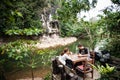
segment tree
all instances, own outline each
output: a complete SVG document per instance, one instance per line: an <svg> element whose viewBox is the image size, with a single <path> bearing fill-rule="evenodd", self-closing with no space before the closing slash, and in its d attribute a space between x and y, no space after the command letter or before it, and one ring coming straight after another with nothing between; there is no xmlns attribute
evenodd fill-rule
<svg viewBox="0 0 120 80"><path fill-rule="evenodd" d="M0 33L5 34L5 32L9 31L10 30L19 30L23 29L28 28L32 29L35 28L41 29L41 25L40 18L39 14L42 12L43 8L47 6L47 0L18 0L20 1L16 0L1 0L0 7L0 12L1 10L0 17L0 28L1 32ZM22 35L20 32L19 35Z"/></svg>
<svg viewBox="0 0 120 80"><path fill-rule="evenodd" d="M119 28L120 24L120 7L119 9L120 5L120 1L118 0L111 0L114 4L109 7L108 7L104 10L103 11L105 15L106 16L101 16L101 20L99 21L100 25L104 27L104 35L107 35L107 38L109 42L107 46L106 47L111 53L111 54L115 56L120 57L119 53L120 47L120 42L119 44L120 40L120 26Z"/></svg>
<svg viewBox="0 0 120 80"><path fill-rule="evenodd" d="M73 32L69 29L72 29L70 28L75 26L72 25L75 24L78 22L77 15L79 13L82 11L88 11L91 7L95 7L95 5L97 1L98 0L92 0L92 3L89 2L89 0L60 0L62 1L62 5L57 9L57 13L55 18L59 20L61 25L61 32L63 36L68 36L73 35L69 33ZM68 25L71 25L71 27L70 26Z"/></svg>
<svg viewBox="0 0 120 80"><path fill-rule="evenodd" d="M36 48L30 45L34 44L32 43L34 42L26 43L25 41L23 42L22 40L20 41L11 42L0 47L0 54L1 52L0 56L1 54L0 58L1 57L0 61L3 61L4 59L4 63L5 65L6 61L10 61L15 62L14 66L20 67L24 68L26 67L31 69L31 72L32 80L34 80L34 69L39 66L39 65L41 62L40 58L41 58L40 54L38 54ZM4 65L2 64L0 65L4 67ZM10 64L12 63L7 63Z"/></svg>

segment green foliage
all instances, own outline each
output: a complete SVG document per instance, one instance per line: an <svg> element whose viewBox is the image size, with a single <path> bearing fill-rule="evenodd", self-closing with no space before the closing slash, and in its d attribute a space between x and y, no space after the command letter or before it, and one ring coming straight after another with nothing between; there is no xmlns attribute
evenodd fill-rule
<svg viewBox="0 0 120 80"><path fill-rule="evenodd" d="M77 14L81 12L82 11L87 11L92 7L94 6L92 5L96 3L96 0L92 0L92 3L89 2L89 0L72 0L68 1L66 0L62 0L61 5L57 10L57 15L54 17L59 20L61 24L61 30L62 36L71 36L76 35L74 34L78 32L75 32L80 30L80 28L78 28L77 19ZM77 24L77 28L76 26ZM80 25L79 27L81 27Z"/></svg>
<svg viewBox="0 0 120 80"><path fill-rule="evenodd" d="M90 9L91 5L89 1L87 0L69 0L71 1L64 0L63 2L62 0L62 5L57 11L58 14L57 19L63 22L66 22L70 20L70 21L75 22L77 19L77 13L78 13L83 10L86 11L88 11ZM95 4L95 3L96 2L92 3Z"/></svg>
<svg viewBox="0 0 120 80"><path fill-rule="evenodd" d="M34 46L35 43L34 42L24 41L20 40L20 41L11 42L7 44L4 44L4 45L0 47L0 54L1 52L0 56L1 54L0 58L1 57L3 58L0 60L1 61L5 59L6 61L8 60L12 62L13 60L17 65L18 67L22 67L23 68L27 67L28 69L28 67L31 68L32 78L34 78L33 69L38 67L41 66L45 66L50 64L51 54L53 57L53 53L55 52L51 51L53 52L47 52L47 49L46 51L42 50L42 51L36 49ZM47 54L46 53L50 54L47 56L46 56ZM3 56L5 55L7 57L2 57ZM1 64L0 66L2 65L4 68L4 65ZM7 63L10 64L12 63ZM13 65L16 66L15 64Z"/></svg>
<svg viewBox="0 0 120 80"><path fill-rule="evenodd" d="M119 44L120 40L120 26L119 28L120 24L120 12L118 7L120 7L120 1L118 0L111 0L115 5L111 7L106 8L103 12L104 12L105 16L101 16L101 20L99 22L99 26L102 26L104 31L103 35L109 39L109 42L107 46L106 45L106 49L110 51L113 56L120 57L119 53L120 47L120 42Z"/></svg>
<svg viewBox="0 0 120 80"><path fill-rule="evenodd" d="M120 42L119 44L120 40L120 26L119 28L120 24L120 12L112 12L108 14L107 13L106 19L107 23L106 21L107 29L108 29L110 33L110 37L111 41L110 40L108 47L107 45L107 49L111 51L111 54L115 56L120 57L119 53L120 47Z"/></svg>
<svg viewBox="0 0 120 80"><path fill-rule="evenodd" d="M107 64L106 63L106 67L98 65L96 66L92 65L94 69L96 69L99 73L100 71L101 76L100 80L105 79L109 80L110 76L115 72L115 67L111 67Z"/></svg>
<svg viewBox="0 0 120 80"><path fill-rule="evenodd" d="M27 66L33 68L40 66L45 66L50 65L50 61L52 57L53 56L58 53L56 52L58 51L51 49L46 49L40 50L35 47L34 48L34 44L35 44L37 43L33 41L29 41L19 40L18 41L7 43L9 44L5 44L0 47L1 59L10 59L15 60L18 65L22 67L26 67Z"/></svg>
<svg viewBox="0 0 120 80"><path fill-rule="evenodd" d="M51 80L51 74L49 72L44 78L44 80Z"/></svg>
<svg viewBox="0 0 120 80"><path fill-rule="evenodd" d="M115 38L111 38L111 39L107 46L106 45L106 49L108 49L111 53L111 55L115 56L119 58L120 58L120 39Z"/></svg>
<svg viewBox="0 0 120 80"><path fill-rule="evenodd" d="M48 0L36 0L38 1L34 0L18 0L20 1L16 0L1 0L0 7L0 12L1 10L0 17L0 28L1 32L0 33L4 33L3 34L8 30L20 30L20 31L16 31L19 32L21 31L21 29L25 29L27 28L29 29L34 27L35 29L38 28L36 29L41 29L41 26L39 14L42 12L43 8L47 6L47 2L46 1ZM14 33L16 34L18 33ZM35 34L37 34L36 32Z"/></svg>
<svg viewBox="0 0 120 80"><path fill-rule="evenodd" d="M61 32L62 35L60 36L76 36L77 37L81 35L79 34L85 33L85 31L81 25L82 24L76 23L73 24L72 22L66 22L68 23L64 23L64 25L60 28L62 29Z"/></svg>
<svg viewBox="0 0 120 80"><path fill-rule="evenodd" d="M33 52L33 48L31 46L37 42L31 41L18 40L18 41L7 43L9 44L3 44L0 48L0 61L4 60L4 64L1 65L5 71L11 71L12 69L16 69L16 67L19 68L28 67L33 68L37 67L36 64L36 62L38 62L37 60L35 63L35 59L39 59L34 57L39 55L34 55Z"/></svg>
<svg viewBox="0 0 120 80"><path fill-rule="evenodd" d="M110 31L111 35L113 35L120 34L120 27L119 29L120 21L120 12L108 12L105 18L106 18L106 21L105 21L107 25L107 29Z"/></svg>
<svg viewBox="0 0 120 80"><path fill-rule="evenodd" d="M8 35L24 35L29 36L34 35L38 35L44 32L43 31L42 29L34 28L26 28L24 29L15 29L17 30L14 29L10 30L6 30L5 34Z"/></svg>
<svg viewBox="0 0 120 80"><path fill-rule="evenodd" d="M56 50L50 49L47 49L43 50L38 50L37 53L38 54L42 57L39 59L41 62L40 64L43 66L49 66L51 64L51 60L53 56L54 56L59 52Z"/></svg>
<svg viewBox="0 0 120 80"><path fill-rule="evenodd" d="M23 41L21 40L20 41L10 42L11 43L5 44L4 45L0 47L1 54L7 54L9 58L12 58L16 60L20 60L23 59L23 57L25 57L28 56L28 53L30 53L30 49L28 48L28 45L30 45L29 42L26 43L26 42ZM30 41L32 44L33 42ZM28 44L27 44L28 43Z"/></svg>
<svg viewBox="0 0 120 80"><path fill-rule="evenodd" d="M88 21L84 21L82 18L80 22L79 21L79 26L80 24L82 28L82 32L83 30L85 35L86 33L87 38L89 39L88 44L89 44L88 47L93 50L94 50L96 43L100 41L101 39L101 33L102 35L101 27L98 26L98 21L94 22L90 21L92 22Z"/></svg>

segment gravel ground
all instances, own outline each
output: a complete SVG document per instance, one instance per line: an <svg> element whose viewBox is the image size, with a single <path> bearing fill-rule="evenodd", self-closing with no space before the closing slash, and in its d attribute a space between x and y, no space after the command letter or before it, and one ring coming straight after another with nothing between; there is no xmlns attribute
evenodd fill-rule
<svg viewBox="0 0 120 80"><path fill-rule="evenodd" d="M58 46L64 46L71 43L75 42L77 39L78 38L72 37L61 38L57 36L54 37L43 37L40 41L42 42L37 43L35 46L40 49L45 48L53 47Z"/></svg>

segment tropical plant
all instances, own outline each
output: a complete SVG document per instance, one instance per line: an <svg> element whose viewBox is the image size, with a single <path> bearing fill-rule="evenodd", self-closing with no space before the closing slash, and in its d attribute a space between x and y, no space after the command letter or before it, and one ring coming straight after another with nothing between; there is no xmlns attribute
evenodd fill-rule
<svg viewBox="0 0 120 80"><path fill-rule="evenodd" d="M106 63L106 67L105 67L101 65L102 66L98 65L96 66L92 65L94 69L96 69L99 73L100 71L101 77L101 78L97 80L110 80L110 76L115 72L115 67L111 67L107 64Z"/></svg>

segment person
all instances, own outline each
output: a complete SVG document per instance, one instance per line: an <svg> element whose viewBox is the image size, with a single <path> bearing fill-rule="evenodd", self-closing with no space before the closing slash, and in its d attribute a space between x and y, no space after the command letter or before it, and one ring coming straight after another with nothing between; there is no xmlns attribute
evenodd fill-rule
<svg viewBox="0 0 120 80"><path fill-rule="evenodd" d="M83 55L88 54L88 49L83 46L84 45L79 44L78 46L79 52L78 53Z"/></svg>
<svg viewBox="0 0 120 80"><path fill-rule="evenodd" d="M59 61L63 64L66 65L66 61L67 59L71 60L71 57L69 56L70 54L70 52L68 48L65 48L59 57Z"/></svg>
<svg viewBox="0 0 120 80"><path fill-rule="evenodd" d="M68 48L65 48L59 57L59 60L62 64L67 66L72 69L74 68L74 65L72 60L70 56L72 53L73 52L70 52Z"/></svg>

